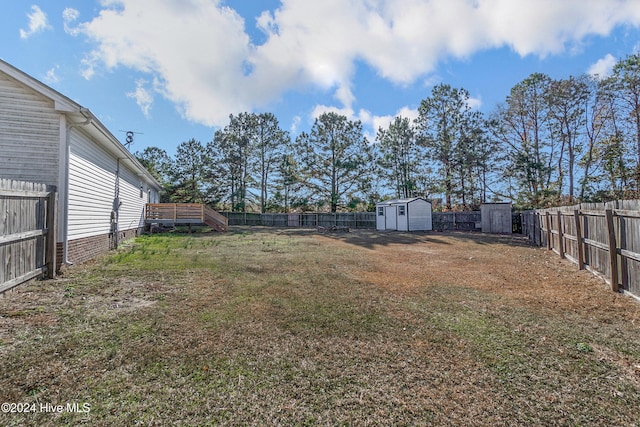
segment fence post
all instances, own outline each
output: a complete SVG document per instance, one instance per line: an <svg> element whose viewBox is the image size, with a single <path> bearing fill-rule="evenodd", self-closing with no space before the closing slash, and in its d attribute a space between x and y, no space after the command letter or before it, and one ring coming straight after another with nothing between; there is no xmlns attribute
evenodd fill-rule
<svg viewBox="0 0 640 427"><path fill-rule="evenodd" d="M58 200L56 188L53 188L47 200L47 219L46 217L47 230L45 254L45 262L47 270L47 278L52 279L56 278L57 258L57 204Z"/></svg>
<svg viewBox="0 0 640 427"><path fill-rule="evenodd" d="M550 213L546 211L545 215L545 219L546 225L545 223L546 228L547 238L547 250L551 250L552 248L552 241L551 224Z"/></svg>
<svg viewBox="0 0 640 427"><path fill-rule="evenodd" d="M558 249L560 257L563 259L565 258L563 230L563 217L562 213L559 209L557 212L558 222Z"/></svg>
<svg viewBox="0 0 640 427"><path fill-rule="evenodd" d="M576 234L577 250L577 254L578 266L580 270L584 270L584 251L582 231L581 223L580 218L580 211L577 209L574 210L574 215Z"/></svg>
<svg viewBox="0 0 640 427"><path fill-rule="evenodd" d="M613 211L610 209L606 209L605 211L608 235L608 241L610 264L610 275L611 287L612 291L617 292L619 291L618 280L617 249L616 238L613 215Z"/></svg>

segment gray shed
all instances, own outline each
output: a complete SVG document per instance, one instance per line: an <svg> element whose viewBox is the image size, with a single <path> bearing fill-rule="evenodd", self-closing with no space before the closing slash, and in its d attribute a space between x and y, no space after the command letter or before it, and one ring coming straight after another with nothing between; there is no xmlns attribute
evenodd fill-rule
<svg viewBox="0 0 640 427"><path fill-rule="evenodd" d="M432 206L430 202L420 197L397 199L383 201L376 204L376 230L418 231L423 231L432 230Z"/></svg>
<svg viewBox="0 0 640 427"><path fill-rule="evenodd" d="M504 203L486 203L481 205L481 228L483 233L506 234L512 234L512 206L511 202L506 202Z"/></svg>

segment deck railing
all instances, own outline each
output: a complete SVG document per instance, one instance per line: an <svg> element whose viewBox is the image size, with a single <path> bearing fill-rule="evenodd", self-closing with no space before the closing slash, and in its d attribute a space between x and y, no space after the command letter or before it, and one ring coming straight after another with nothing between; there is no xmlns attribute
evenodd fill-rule
<svg viewBox="0 0 640 427"><path fill-rule="evenodd" d="M180 224L205 224L214 228L219 231L226 231L228 224L227 218L208 207L202 204L158 203L160 204L147 204L145 210L145 221L148 223L169 224L173 225Z"/></svg>

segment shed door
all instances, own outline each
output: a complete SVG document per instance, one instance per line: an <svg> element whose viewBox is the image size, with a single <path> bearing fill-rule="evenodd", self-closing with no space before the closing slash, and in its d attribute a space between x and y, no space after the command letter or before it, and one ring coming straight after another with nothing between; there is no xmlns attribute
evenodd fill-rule
<svg viewBox="0 0 640 427"><path fill-rule="evenodd" d="M511 214L510 210L499 209L497 210L490 210L490 233L506 233L508 234L512 232L512 221Z"/></svg>
<svg viewBox="0 0 640 427"><path fill-rule="evenodd" d="M397 217L396 206L388 206L386 207L385 208L385 213L386 225L385 229L390 230L397 230Z"/></svg>

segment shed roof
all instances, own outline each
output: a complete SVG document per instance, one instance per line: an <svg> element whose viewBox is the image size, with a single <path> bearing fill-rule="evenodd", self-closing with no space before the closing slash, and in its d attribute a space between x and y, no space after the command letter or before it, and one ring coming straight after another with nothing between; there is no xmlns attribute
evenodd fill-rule
<svg viewBox="0 0 640 427"><path fill-rule="evenodd" d="M111 154L124 161L133 169L138 171L138 176L144 176L146 181L160 191L161 186L158 182L138 161L92 112L59 92L1 59L0 60L0 71L24 85L53 101L55 110L66 115L71 123L82 123L88 125L82 129L88 133Z"/></svg>
<svg viewBox="0 0 640 427"><path fill-rule="evenodd" d="M411 198L390 199L378 202L376 205L386 205L401 204L405 204L410 203L416 200L422 200L430 204L432 203L422 197L413 197Z"/></svg>

